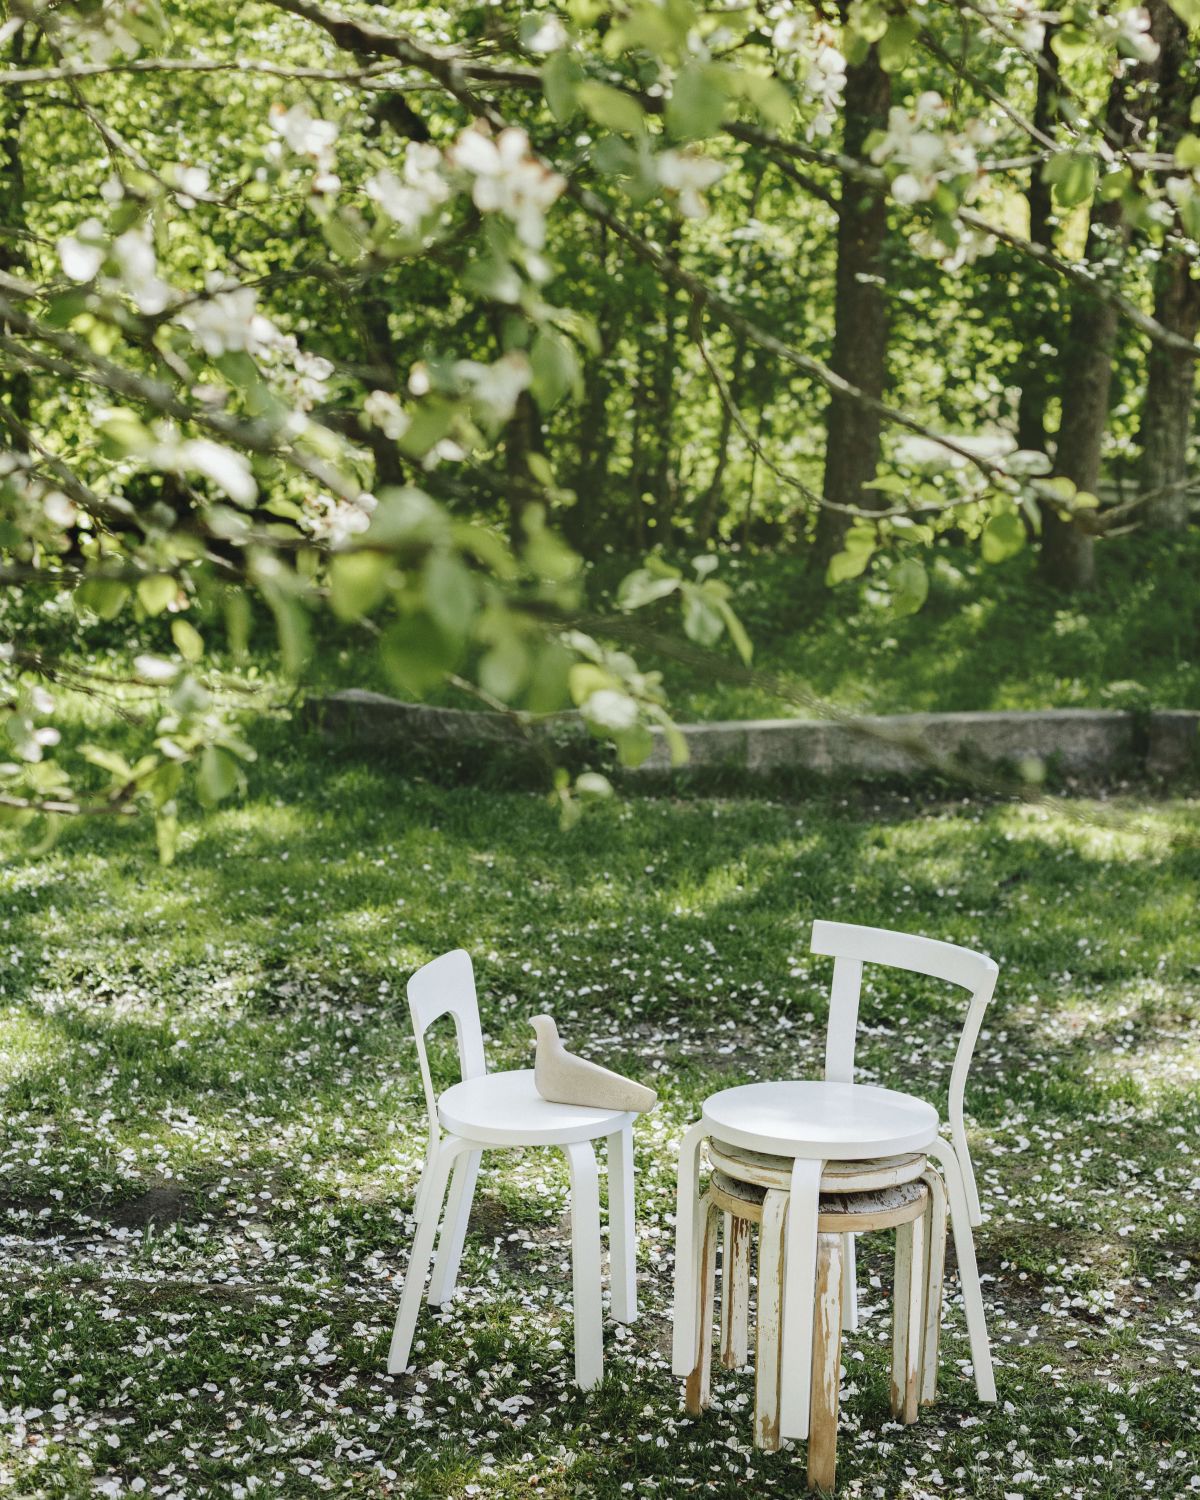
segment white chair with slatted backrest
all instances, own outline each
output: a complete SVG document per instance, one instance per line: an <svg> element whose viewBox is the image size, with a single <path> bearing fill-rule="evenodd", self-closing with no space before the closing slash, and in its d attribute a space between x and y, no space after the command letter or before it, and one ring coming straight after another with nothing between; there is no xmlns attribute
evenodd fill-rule
<svg viewBox="0 0 1200 1500"><path fill-rule="evenodd" d="M982 1020L995 988L999 966L988 956L944 941L860 925L818 920L812 925L811 952L834 958L826 1041L825 1079L834 1082L852 1084L864 963L871 963L935 978L970 991L970 997L952 1068L948 1104L951 1139L962 1175L972 1228L982 1224L982 1212L965 1129L964 1112L965 1084ZM857 1322L854 1239L847 1235L843 1258L843 1325L852 1330Z"/></svg>
<svg viewBox="0 0 1200 1500"><path fill-rule="evenodd" d="M570 1168L576 1383L588 1390L602 1379L601 1256L597 1165L592 1142L601 1135L608 1140L610 1248L612 1315L620 1322L636 1320L635 1245L632 1138L633 1113L546 1102L536 1091L533 1068L488 1073L471 961L465 950L454 950L425 965L408 982L408 996L429 1123L427 1151L414 1206L416 1232L388 1360L390 1374L407 1368L419 1306L439 1221L442 1228L427 1299L439 1306L452 1295L457 1279L481 1156L486 1148L553 1146L563 1149ZM438 1095L434 1088L425 1041L429 1027L448 1014L455 1022L460 1081Z"/></svg>
<svg viewBox="0 0 1200 1500"><path fill-rule="evenodd" d="M945 1178L977 1390L981 1401L997 1399L971 1229L981 1217L963 1116L965 1082L983 1015L994 990L999 967L989 957L937 940L848 924L819 921L813 927L812 950L836 958L830 1000L825 1079L755 1083L724 1090L705 1100L702 1116L686 1133L680 1146L677 1209L673 1370L685 1378L697 1367L699 1330L695 1310L701 1251L698 1172L701 1145L709 1138L737 1149L791 1159L784 1318L785 1379L780 1393L780 1430L783 1438L807 1438L810 1412L810 1374L819 1192L823 1173L829 1162L869 1161L916 1152L934 1159ZM950 1141L940 1136L938 1110L916 1094L854 1083L854 1054L863 963L886 965L937 978L970 990L971 996L952 1071L949 1098ZM843 1303L843 1321L852 1322L849 1300Z"/></svg>

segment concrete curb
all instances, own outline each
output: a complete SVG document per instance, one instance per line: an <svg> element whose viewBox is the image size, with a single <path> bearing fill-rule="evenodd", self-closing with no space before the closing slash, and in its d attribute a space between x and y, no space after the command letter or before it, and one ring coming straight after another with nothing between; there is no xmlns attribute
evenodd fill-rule
<svg viewBox="0 0 1200 1500"><path fill-rule="evenodd" d="M788 770L867 777L928 771L947 761L1014 766L1030 760L1045 763L1066 774L1121 776L1142 772L1165 777L1200 765L1200 711L1172 710L1137 714L1118 710L1054 709L1050 710L911 714L838 721L791 719L734 721L680 726L690 751L689 768L741 769L753 775ZM305 715L326 735L350 738L367 745L505 743L517 748L529 741L518 725L503 714L442 708L404 702L366 690L350 689L307 701ZM664 774L672 769L665 741L657 734L655 748L640 772ZM567 735L586 733L578 721L564 715L556 724Z"/></svg>

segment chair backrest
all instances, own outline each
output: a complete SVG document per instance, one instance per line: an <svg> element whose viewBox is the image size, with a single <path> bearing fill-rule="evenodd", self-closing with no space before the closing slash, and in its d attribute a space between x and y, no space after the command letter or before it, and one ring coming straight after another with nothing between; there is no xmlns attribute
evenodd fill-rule
<svg viewBox="0 0 1200 1500"><path fill-rule="evenodd" d="M852 1082L863 963L868 962L926 975L971 991L967 1013L954 1058L948 1098L949 1118L953 1141L964 1170L974 1218L978 1213L978 1199L967 1147L963 1111L966 1080L984 1014L994 992L999 968L989 956L943 941L876 928L828 921L813 923L811 951L835 957L826 1042L825 1078L835 1082Z"/></svg>
<svg viewBox="0 0 1200 1500"><path fill-rule="evenodd" d="M439 1130L436 1102L424 1038L429 1027L443 1015L450 1014L454 1020L461 1078L465 1080L486 1073L487 1069L471 958L464 949L447 952L425 965L408 980L407 991L430 1127L436 1139Z"/></svg>

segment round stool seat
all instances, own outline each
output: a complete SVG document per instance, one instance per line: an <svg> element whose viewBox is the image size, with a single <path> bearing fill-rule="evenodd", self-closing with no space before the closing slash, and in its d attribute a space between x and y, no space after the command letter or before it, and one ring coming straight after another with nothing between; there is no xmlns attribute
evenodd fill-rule
<svg viewBox="0 0 1200 1500"><path fill-rule="evenodd" d="M826 1163L821 1180L821 1193L875 1191L919 1179L927 1168L927 1156L919 1151L896 1156L863 1161L831 1161ZM744 1181L766 1188L789 1189L792 1166L792 1158L754 1151L710 1138L707 1143L707 1153L712 1166Z"/></svg>
<svg viewBox="0 0 1200 1500"><path fill-rule="evenodd" d="M859 1160L919 1151L937 1138L938 1112L929 1104L910 1095L880 1087L813 1080L753 1083L710 1095L703 1105L703 1120L712 1135L728 1144L770 1154L813 1160Z"/></svg>

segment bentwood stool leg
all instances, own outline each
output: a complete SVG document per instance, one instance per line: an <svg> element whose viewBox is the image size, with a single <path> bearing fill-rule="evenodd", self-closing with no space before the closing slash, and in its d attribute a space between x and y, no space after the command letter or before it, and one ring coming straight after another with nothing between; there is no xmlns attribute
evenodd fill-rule
<svg viewBox="0 0 1200 1500"><path fill-rule="evenodd" d="M699 1163L700 1147L709 1130L703 1121L697 1121L686 1132L680 1145L677 1190L672 1369L676 1377L688 1377L695 1368L698 1330L696 1321L701 1241L703 1237L699 1210Z"/></svg>
<svg viewBox="0 0 1200 1500"><path fill-rule="evenodd" d="M920 1363L924 1326L925 1293L926 1289L923 1266L924 1218L924 1213L919 1219L896 1226L893 1328L893 1349L891 1379L891 1410L894 1417L908 1425L917 1420L921 1368Z"/></svg>
<svg viewBox="0 0 1200 1500"><path fill-rule="evenodd" d="M921 1176L930 1193L929 1203L924 1220L926 1228L926 1270L925 1315L921 1360L922 1369L921 1402L928 1405L936 1400L947 1219L945 1187L940 1176L935 1170L928 1170Z"/></svg>
<svg viewBox="0 0 1200 1500"><path fill-rule="evenodd" d="M785 1240L789 1199L787 1192L767 1190L763 1204L759 1246L757 1318L756 1335L754 1445L766 1451L776 1451L780 1445L779 1402Z"/></svg>
<svg viewBox="0 0 1200 1500"><path fill-rule="evenodd" d="M701 1204L702 1239L699 1273L697 1282L698 1352L696 1365L688 1374L685 1389L685 1406L690 1415L698 1415L710 1405L710 1391L715 1290L715 1274L718 1234L722 1213L712 1202L711 1196L706 1194Z"/></svg>
<svg viewBox="0 0 1200 1500"><path fill-rule="evenodd" d="M844 1240L851 1236L822 1233L818 1237L812 1359L811 1410L807 1455L807 1484L809 1489L832 1490L835 1479L840 1377L840 1362L843 1304Z"/></svg>
<svg viewBox="0 0 1200 1500"><path fill-rule="evenodd" d="M785 1272L783 1351L780 1403L780 1427L781 1437L807 1440L809 1427L811 1356L819 1208L819 1192L823 1163L818 1159L796 1158L792 1165Z"/></svg>
<svg viewBox="0 0 1200 1500"><path fill-rule="evenodd" d="M601 1255L598 1178L595 1154L590 1140L563 1146L570 1172L572 1240L572 1287L574 1338L575 1383L583 1390L592 1389L603 1377L601 1281Z"/></svg>
<svg viewBox="0 0 1200 1500"><path fill-rule="evenodd" d="M628 1126L608 1137L609 1249L612 1315L617 1322L632 1323L637 1317L636 1258L633 1145L632 1128Z"/></svg>
<svg viewBox="0 0 1200 1500"><path fill-rule="evenodd" d="M844 1331L850 1332L858 1331L858 1315L855 1238L854 1234L846 1234L843 1239L842 1280L843 1295L842 1308L842 1326Z"/></svg>
<svg viewBox="0 0 1200 1500"><path fill-rule="evenodd" d="M724 1217L721 1304L721 1361L726 1368L742 1368L748 1363L751 1224L750 1219L725 1212Z"/></svg>

